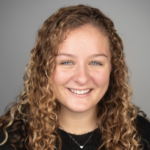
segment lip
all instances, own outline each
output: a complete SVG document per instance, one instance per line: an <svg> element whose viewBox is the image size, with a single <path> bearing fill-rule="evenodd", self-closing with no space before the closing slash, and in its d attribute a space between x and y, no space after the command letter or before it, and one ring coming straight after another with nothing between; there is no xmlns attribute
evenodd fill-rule
<svg viewBox="0 0 150 150"><path fill-rule="evenodd" d="M83 98L89 96L93 90L92 88L91 91L87 93L83 94L76 94L70 91L68 87L67 89L69 92L70 93L74 96L79 98ZM79 89L78 88L78 90L79 90Z"/></svg>

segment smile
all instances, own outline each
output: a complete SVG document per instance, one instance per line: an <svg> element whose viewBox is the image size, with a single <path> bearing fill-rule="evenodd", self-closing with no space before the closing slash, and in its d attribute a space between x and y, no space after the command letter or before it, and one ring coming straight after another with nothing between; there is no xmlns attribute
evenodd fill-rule
<svg viewBox="0 0 150 150"><path fill-rule="evenodd" d="M91 89L83 90L78 90L70 89L69 87L69 89L71 92L79 95L88 93L92 90Z"/></svg>

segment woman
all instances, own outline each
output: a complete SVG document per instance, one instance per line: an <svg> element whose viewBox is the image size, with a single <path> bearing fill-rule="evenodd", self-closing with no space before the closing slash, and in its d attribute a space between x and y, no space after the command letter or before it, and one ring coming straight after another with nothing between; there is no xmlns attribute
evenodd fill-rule
<svg viewBox="0 0 150 150"><path fill-rule="evenodd" d="M10 149L14 148L18 149L55 150L53 149L72 150L76 150L80 149L89 150L103 149L108 150L139 150L142 148L146 150L150 148L150 123L144 118L138 115L138 110L134 105L129 102L132 92L128 84L127 66L126 67L122 41L115 30L113 22L98 9L83 5L72 6L59 9L58 11L47 19L38 33L37 42L31 53L31 60L27 65L24 77L24 90L19 97L19 101L10 108L5 115L0 118L1 134L0 140L1 144L1 149Z"/></svg>

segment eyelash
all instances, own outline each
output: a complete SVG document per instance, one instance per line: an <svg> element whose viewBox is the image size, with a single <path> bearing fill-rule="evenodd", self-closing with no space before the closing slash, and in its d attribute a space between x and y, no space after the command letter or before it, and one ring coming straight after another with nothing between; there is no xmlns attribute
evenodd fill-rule
<svg viewBox="0 0 150 150"><path fill-rule="evenodd" d="M63 65L68 65L66 63L70 62L69 63L71 62L72 63L71 61L67 61L60 63Z"/></svg>
<svg viewBox="0 0 150 150"><path fill-rule="evenodd" d="M91 62L92 64L93 62L95 67L96 66L98 65L95 65L97 63L99 65L103 65L99 62L95 61ZM69 63L73 63L70 61L66 61L61 63L63 65L67 65L69 64L65 64L69 62Z"/></svg>
<svg viewBox="0 0 150 150"><path fill-rule="evenodd" d="M95 64L94 65L97 63L99 65L103 65L99 62L95 61L91 62Z"/></svg>

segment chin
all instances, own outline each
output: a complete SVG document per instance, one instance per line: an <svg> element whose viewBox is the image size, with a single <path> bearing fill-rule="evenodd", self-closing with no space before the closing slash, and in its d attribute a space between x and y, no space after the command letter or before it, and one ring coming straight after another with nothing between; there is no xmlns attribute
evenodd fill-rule
<svg viewBox="0 0 150 150"><path fill-rule="evenodd" d="M73 112L80 113L86 112L87 111L91 109L90 107L84 107L86 106L80 107L82 106L78 107L80 106L76 107L70 107L69 110Z"/></svg>

